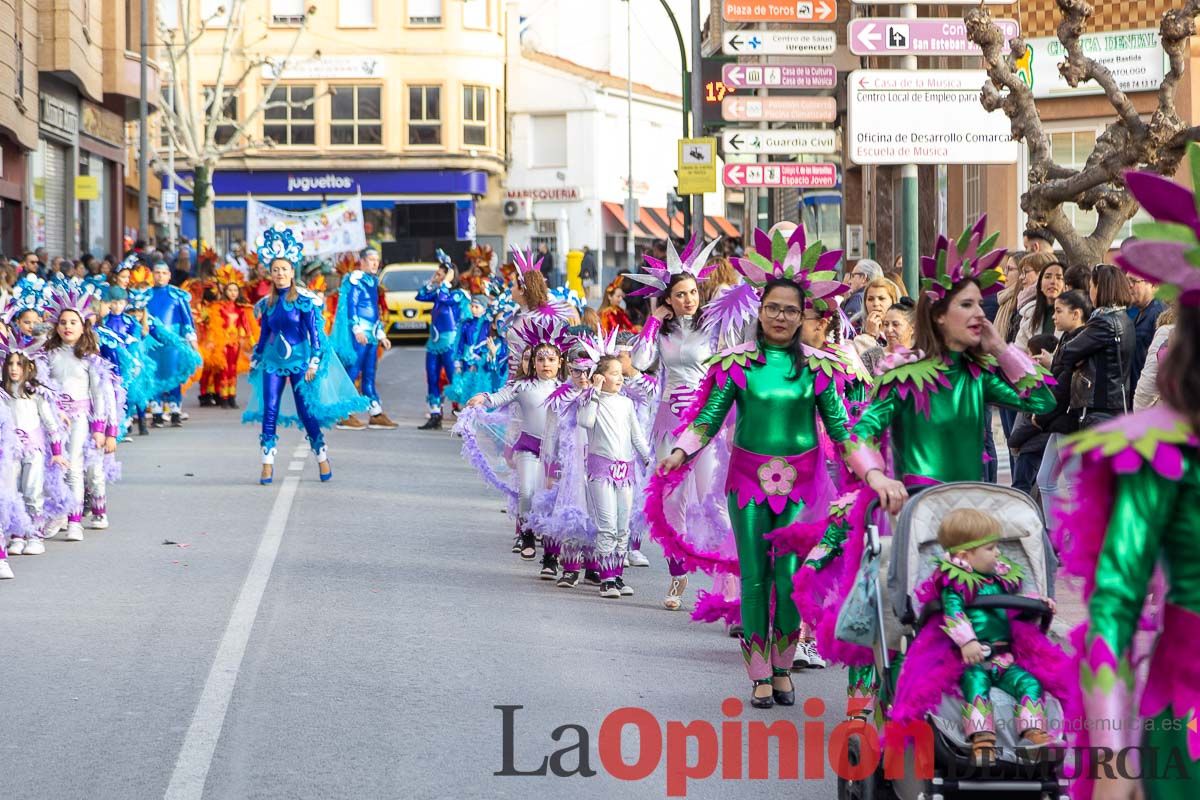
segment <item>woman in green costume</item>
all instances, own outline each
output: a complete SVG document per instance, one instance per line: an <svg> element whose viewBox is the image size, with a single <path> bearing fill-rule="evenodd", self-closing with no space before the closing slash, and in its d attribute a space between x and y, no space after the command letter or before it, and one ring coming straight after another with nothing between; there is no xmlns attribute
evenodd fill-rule
<svg viewBox="0 0 1200 800"><path fill-rule="evenodd" d="M1083 578L1089 619L1075 637L1083 708L1087 717L1073 744L1128 754L1140 746L1140 772L1135 759L1121 758L1131 768L1108 775L1103 765L1092 776L1087 765L1073 795L1108 800L1140 798L1194 800L1200 788L1200 732L1196 723L1200 697L1200 663L1196 649L1200 636L1200 369L1200 267L1200 205L1191 191L1153 173L1125 173L1128 190L1157 221L1133 225L1136 238L1125 242L1117 263L1129 272L1161 285L1161 293L1179 298L1179 316L1158 373L1161 405L1090 428L1065 441L1065 457L1080 459L1074 495L1055 521L1068 571ZM1159 630L1147 672L1131 657L1144 607L1154 605L1147 616ZM1161 566L1166 582L1165 603L1146 600L1155 566ZM1200 145L1187 146L1193 185L1200 185ZM1140 709L1132 707L1140 693Z"/></svg>
<svg viewBox="0 0 1200 800"><path fill-rule="evenodd" d="M789 674L800 633L800 619L789 594L798 556L775 554L768 534L797 525L823 529L825 509L833 494L818 436L818 413L831 440L840 443L848 438L846 413L830 371L836 361L802 344L801 329L833 308L833 297L846 289L823 269L835 264L841 252L825 253L819 243L805 250L802 228L792 235L785 261L772 263L770 272L744 259L738 265L750 284L762 289L755 339L714 357L697 412L659 467L658 480L667 480L717 434L733 407L737 409L726 491L742 582L742 648L748 674L754 684L752 706L793 705L794 691ZM770 620L770 596L775 591L775 620Z"/></svg>

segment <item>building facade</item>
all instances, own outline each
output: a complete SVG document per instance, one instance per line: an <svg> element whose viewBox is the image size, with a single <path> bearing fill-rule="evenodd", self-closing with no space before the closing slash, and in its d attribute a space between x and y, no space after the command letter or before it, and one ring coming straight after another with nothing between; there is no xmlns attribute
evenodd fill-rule
<svg viewBox="0 0 1200 800"><path fill-rule="evenodd" d="M121 252L127 223L125 202L126 122L136 120L140 61L135 40L137 3L123 0L101 3L50 3L27 0L0 0L0 251L10 256L22 250L44 247L51 256L102 255ZM151 67L150 94L157 95L157 68Z"/></svg>
<svg viewBox="0 0 1200 800"><path fill-rule="evenodd" d="M506 22L502 0L334 0L320 5L297 41L296 32L306 4L289 0L249 0L224 74L241 75L249 56L273 56L277 62L252 69L227 103L230 118L244 121L263 101L269 105L245 127L249 146L223 159L212 178L218 252L245 235L247 197L285 209L308 210L361 194L368 239L383 246L385 261L429 260L437 247L460 253L473 238L503 237L499 177L504 173L506 156L504 43ZM217 79L226 22L215 15L219 2L192 4L214 16L194 62L197 92L211 91ZM188 239L197 235L197 215L189 192L181 186L181 230ZM283 62L295 40L295 56ZM180 164L180 176L187 178L187 164Z"/></svg>

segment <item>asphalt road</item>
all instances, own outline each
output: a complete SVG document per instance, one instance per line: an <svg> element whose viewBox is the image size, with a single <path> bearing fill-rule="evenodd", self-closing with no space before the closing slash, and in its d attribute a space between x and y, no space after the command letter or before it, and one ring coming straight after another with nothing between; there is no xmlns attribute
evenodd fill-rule
<svg viewBox="0 0 1200 800"><path fill-rule="evenodd" d="M44 556L13 558L16 580L0 583L0 657L6 688L0 708L0 798L11 799L204 798L666 798L668 760L696 762L696 744L680 750L675 722L707 720L728 744L747 720L811 722L801 706L725 716L720 702L750 695L737 645L718 628L660 608L668 576L660 553L647 548L653 566L627 575L637 595L618 601L600 600L593 588L557 589L509 551L511 525L498 496L484 489L460 458L456 439L415 429L423 418L423 351L407 347L391 353L380 366L381 394L401 430L330 433L334 481L321 485L313 459L293 457L303 441L294 430L282 436L275 486L258 487L257 432L229 411L195 408L184 430L159 430L122 448L125 478L109 494L111 528L75 544L51 541ZM687 783L692 798L833 798L835 781L827 764L820 780L778 780L773 744L769 780L748 780L749 762L723 761L712 778ZM505 713L496 706L511 706L512 770L535 772L545 756L586 739L591 777L505 776ZM650 712L625 712L646 724L642 763L634 728L625 729L624 760L655 767L639 780L620 780L614 752L601 759L602 722L627 706ZM838 723L844 700L844 673L831 669L796 676L798 698L824 697L826 731ZM580 747L554 761L564 773L580 767Z"/></svg>

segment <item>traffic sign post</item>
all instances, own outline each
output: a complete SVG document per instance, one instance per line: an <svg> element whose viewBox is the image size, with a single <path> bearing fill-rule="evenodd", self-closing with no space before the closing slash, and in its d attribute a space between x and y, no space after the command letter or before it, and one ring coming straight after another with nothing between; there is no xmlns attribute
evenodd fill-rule
<svg viewBox="0 0 1200 800"><path fill-rule="evenodd" d="M771 65L767 66L732 64L725 64L722 73L722 82L729 88L831 89L837 85L837 68L832 65Z"/></svg>
<svg viewBox="0 0 1200 800"><path fill-rule="evenodd" d="M732 154L788 155L797 154L831 154L839 151L836 131L824 129L800 130L750 130L725 130L722 136L723 150L727 156Z"/></svg>
<svg viewBox="0 0 1200 800"><path fill-rule="evenodd" d="M727 121L784 122L835 122L837 113L836 100L832 97L822 97L790 96L788 97L726 97L722 102L722 118Z"/></svg>
<svg viewBox="0 0 1200 800"><path fill-rule="evenodd" d="M160 195L161 211L165 214L173 214L178 212L179 208L179 194L177 190L171 189L162 189Z"/></svg>
<svg viewBox="0 0 1200 800"><path fill-rule="evenodd" d="M847 82L850 160L858 164L1011 164L1017 162L1018 144L1012 140L1008 117L989 113L979 102L980 88L988 78L983 70L861 70L850 73Z"/></svg>
<svg viewBox="0 0 1200 800"><path fill-rule="evenodd" d="M683 195L700 195L716 191L716 140L712 138L690 138L679 140L678 151L678 194Z"/></svg>
<svg viewBox="0 0 1200 800"><path fill-rule="evenodd" d="M784 31L728 31L723 34L722 52L727 55L795 55L799 56L816 55L831 55L837 50L836 32L829 30L788 30Z"/></svg>
<svg viewBox="0 0 1200 800"><path fill-rule="evenodd" d="M770 2L743 0L722 0L722 18L728 22L785 23L828 23L835 22L837 18L836 0L774 0Z"/></svg>
<svg viewBox="0 0 1200 800"><path fill-rule="evenodd" d="M800 188L836 188L838 181L836 165L831 163L759 163L757 164L726 164L723 169L723 182L726 187Z"/></svg>
<svg viewBox="0 0 1200 800"><path fill-rule="evenodd" d="M981 49L968 39L964 21L959 19L918 18L859 18L849 21L847 39L852 53L856 55L882 55L887 56L920 55L981 56ZM994 21L1009 41L1019 36L1019 26L1016 20L1001 19Z"/></svg>

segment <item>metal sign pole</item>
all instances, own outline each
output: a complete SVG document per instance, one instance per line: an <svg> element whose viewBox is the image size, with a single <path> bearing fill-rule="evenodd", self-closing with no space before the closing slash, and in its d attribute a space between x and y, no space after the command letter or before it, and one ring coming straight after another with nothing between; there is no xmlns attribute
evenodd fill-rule
<svg viewBox="0 0 1200 800"><path fill-rule="evenodd" d="M692 123L693 137L698 138L704 137L702 106L703 99L702 88L701 52L702 48L700 6L700 0L691 0L691 44L692 54L691 89ZM705 239L704 197L703 193L691 194L692 217L691 234L698 234L701 241Z"/></svg>
<svg viewBox="0 0 1200 800"><path fill-rule="evenodd" d="M902 234L903 276L910 295L916 298L918 289L918 236L919 232L918 217L919 188L918 179L918 170L916 164L903 164L901 168L902 198ZM902 68L911 71L917 71L917 55L905 55L902 60ZM907 19L914 19L918 16L916 4L909 3L902 6L902 16Z"/></svg>

